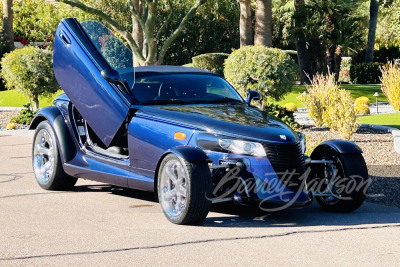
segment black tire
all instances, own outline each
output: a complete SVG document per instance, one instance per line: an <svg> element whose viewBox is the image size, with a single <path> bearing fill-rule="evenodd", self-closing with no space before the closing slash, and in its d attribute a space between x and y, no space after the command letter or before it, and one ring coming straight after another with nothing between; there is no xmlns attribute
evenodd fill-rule
<svg viewBox="0 0 400 267"><path fill-rule="evenodd" d="M328 160L334 160L334 165L337 169L339 177L335 183L343 189L340 193L340 198L325 197L317 196L315 197L320 206L325 210L335 212L350 212L359 208L365 200L369 182L368 170L364 159L361 154L340 154L331 150L324 158Z"/></svg>
<svg viewBox="0 0 400 267"><path fill-rule="evenodd" d="M157 179L157 186L158 198L165 215L170 222L181 225L191 225L200 223L206 218L209 212L211 206L212 182L210 172L207 161L200 161L191 163L184 160L182 160L173 154L168 154L163 160L160 166ZM176 162L182 166L186 175L187 179L184 184L187 194L185 200L185 204L179 214L175 214L173 208L171 208L173 200L167 201L164 197L166 186L164 177L166 168L172 168L171 162Z"/></svg>
<svg viewBox="0 0 400 267"><path fill-rule="evenodd" d="M41 188L48 190L71 190L77 182L77 178L69 176L64 172L58 147L55 134L48 121L43 121L37 126L33 140L32 153L32 164L36 180ZM46 163L49 169L46 173L41 173ZM41 151L45 153L40 153Z"/></svg>

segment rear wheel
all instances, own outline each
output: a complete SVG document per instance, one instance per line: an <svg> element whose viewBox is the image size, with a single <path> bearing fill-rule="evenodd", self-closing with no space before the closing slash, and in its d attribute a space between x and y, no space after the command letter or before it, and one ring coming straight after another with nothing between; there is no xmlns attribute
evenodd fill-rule
<svg viewBox="0 0 400 267"><path fill-rule="evenodd" d="M192 163L182 160L173 154L169 154L162 161L158 175L158 197L164 213L168 220L176 224L195 224L199 223L205 219L210 209L211 201L206 197L210 198L212 190L212 184L210 171L207 162L203 161Z"/></svg>
<svg viewBox="0 0 400 267"><path fill-rule="evenodd" d="M335 212L350 212L360 207L366 198L366 193L369 184L367 167L363 157L361 154L341 154L334 151L329 151L319 159L329 160L333 162L328 164L318 172L318 176L320 179L317 186L311 185L318 188L317 192L314 192L316 200L323 209Z"/></svg>
<svg viewBox="0 0 400 267"><path fill-rule="evenodd" d="M33 167L35 176L38 183L43 189L50 190L68 190L73 188L77 181L77 179L66 174L63 169L55 135L48 121L43 121L37 126L33 140L32 155Z"/></svg>

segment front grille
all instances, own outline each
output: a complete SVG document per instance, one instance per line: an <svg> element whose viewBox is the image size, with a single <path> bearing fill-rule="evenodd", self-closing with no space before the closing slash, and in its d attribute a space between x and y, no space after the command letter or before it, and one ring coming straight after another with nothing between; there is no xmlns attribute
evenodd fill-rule
<svg viewBox="0 0 400 267"><path fill-rule="evenodd" d="M277 174L279 178L290 190L294 191L298 191L301 187L302 182L301 177L305 171L305 161L304 156L302 152L300 143L293 144L277 143L263 143L268 158L273 168Z"/></svg>

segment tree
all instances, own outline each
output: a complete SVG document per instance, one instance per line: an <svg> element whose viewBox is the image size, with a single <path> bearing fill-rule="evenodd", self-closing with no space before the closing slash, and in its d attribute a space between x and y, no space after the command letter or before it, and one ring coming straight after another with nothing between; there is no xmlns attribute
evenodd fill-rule
<svg viewBox="0 0 400 267"><path fill-rule="evenodd" d="M196 0L190 9L185 15L178 26L167 39L160 42L160 37L165 29L167 24L174 14L174 10L171 1L169 0L170 6L170 14L167 20L158 28L156 28L157 16L157 12L160 4L158 0L132 0L125 2L127 6L121 5L119 10L112 10L116 12L129 10L130 17L133 22L132 29L129 31L127 27L99 8L92 7L78 0L57 0L57 2L62 2L74 7L76 7L90 14L96 15L109 25L112 29L119 34L130 47L135 57L135 61L137 65L159 65L163 63L167 50L171 45L180 35L184 30L187 23L195 14L199 7L204 4L207 0ZM135 30L135 26L141 28L143 32L143 48L141 50L140 37ZM114 1L105 1L107 5L112 5ZM161 48L157 46L160 43ZM138 26L135 22L139 22Z"/></svg>
<svg viewBox="0 0 400 267"><path fill-rule="evenodd" d="M272 47L272 0L256 0L256 19L255 30L254 45L263 45L268 47Z"/></svg>
<svg viewBox="0 0 400 267"><path fill-rule="evenodd" d="M379 2L376 0L371 0L370 3L370 13L369 28L368 39L365 57L365 62L368 63L373 62L374 50L376 33L378 16L379 10Z"/></svg>
<svg viewBox="0 0 400 267"><path fill-rule="evenodd" d="M12 11L13 0L3 0L3 32L7 43L7 47L8 51L10 51L14 50L14 42L13 21L13 9Z"/></svg>
<svg viewBox="0 0 400 267"><path fill-rule="evenodd" d="M307 47L305 36L303 29L305 25L306 15L305 4L304 0L294 0L295 7L294 12L295 34L295 40L297 52L299 68L300 68L301 82L304 83L310 84L312 78L312 74L310 62Z"/></svg>
<svg viewBox="0 0 400 267"><path fill-rule="evenodd" d="M240 45L241 47L251 45L253 44L253 35L252 26L251 5L251 0L238 0L240 5L240 20L239 24L240 32Z"/></svg>
<svg viewBox="0 0 400 267"><path fill-rule="evenodd" d="M29 97L30 101L33 101L35 109L39 108L39 95L49 96L57 91L60 88L53 73L52 56L52 51L47 49L41 49L31 46L27 46L21 49L17 49L5 55L1 60L1 67L2 65L1 75L5 82L7 89L15 89Z"/></svg>

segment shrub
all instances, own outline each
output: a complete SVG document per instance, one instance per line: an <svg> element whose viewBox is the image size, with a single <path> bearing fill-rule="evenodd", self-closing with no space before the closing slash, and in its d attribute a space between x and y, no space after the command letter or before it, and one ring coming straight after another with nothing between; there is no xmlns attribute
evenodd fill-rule
<svg viewBox="0 0 400 267"><path fill-rule="evenodd" d="M10 121L10 123L15 123L19 124L28 125L30 124L33 118L37 112L32 111L30 103L26 103L28 104L24 105L24 109L21 110L20 114L16 117L12 118Z"/></svg>
<svg viewBox="0 0 400 267"><path fill-rule="evenodd" d="M381 63L385 64L394 60L400 58L400 47L396 46L391 46L389 47L382 47L379 49L374 51L374 59L373 61L377 63ZM359 52L353 57L353 63L363 63L365 59L365 50L363 50Z"/></svg>
<svg viewBox="0 0 400 267"><path fill-rule="evenodd" d="M355 106L364 105L370 106L369 105L371 104L369 98L364 96L360 97L355 100Z"/></svg>
<svg viewBox="0 0 400 267"><path fill-rule="evenodd" d="M221 75L223 75L224 69L224 63L227 58L228 58L229 54L223 53L210 53L208 54L203 54L192 58L193 62L193 67L198 68L217 73Z"/></svg>
<svg viewBox="0 0 400 267"><path fill-rule="evenodd" d="M292 112L296 112L298 109L296 105L297 104L291 103L286 103L283 107L287 110Z"/></svg>
<svg viewBox="0 0 400 267"><path fill-rule="evenodd" d="M368 105L364 104L358 104L358 105L356 104L354 108L357 115L368 115L370 114L370 110Z"/></svg>
<svg viewBox="0 0 400 267"><path fill-rule="evenodd" d="M339 134L345 139L350 139L357 129L358 127L357 119L353 104L354 100L351 96L349 91L344 90L340 90L339 85L336 83L334 74L329 74L328 76L318 75L314 76L311 86L308 86L307 93L301 95L297 98L308 108L310 117L315 122L317 126L322 126L325 124L334 132Z"/></svg>
<svg viewBox="0 0 400 267"><path fill-rule="evenodd" d="M350 68L350 76L352 83L365 84L376 84L380 83L380 78L382 74L380 68L385 65L381 63L359 63L357 64L352 64Z"/></svg>
<svg viewBox="0 0 400 267"><path fill-rule="evenodd" d="M291 91L294 80L296 76L296 65L293 59L283 51L275 48L268 48L264 46L247 46L233 51L225 62L225 67L224 72L226 79L236 87L244 98L249 90L256 90L260 92L264 99L264 104L269 97L278 100L282 99L284 95Z"/></svg>
<svg viewBox="0 0 400 267"><path fill-rule="evenodd" d="M382 72L382 76L381 80L382 84L382 90L388 99L389 102L395 111L400 111L400 85L399 81L400 75L400 66L397 66L392 63L388 65L381 68Z"/></svg>
<svg viewBox="0 0 400 267"><path fill-rule="evenodd" d="M266 103L263 109L267 112L283 121L285 123L290 127L293 129L298 129L299 125L295 120L293 111L290 111L283 107L275 104L270 103Z"/></svg>
<svg viewBox="0 0 400 267"><path fill-rule="evenodd" d="M17 49L7 54L2 58L1 63L2 66L1 75L5 81L7 89L15 89L27 96L35 103L35 109L39 109L39 103L38 96L40 95L49 96L54 93L60 88L54 76L52 66L52 52L47 49L43 50L35 47L28 46L21 49Z"/></svg>

